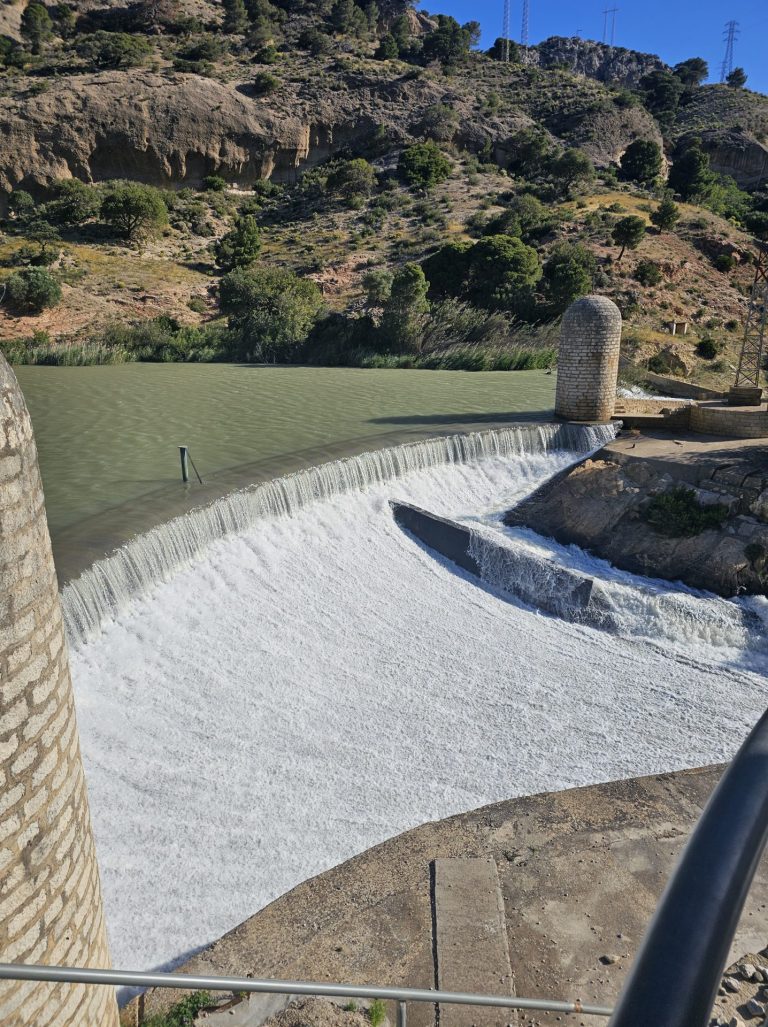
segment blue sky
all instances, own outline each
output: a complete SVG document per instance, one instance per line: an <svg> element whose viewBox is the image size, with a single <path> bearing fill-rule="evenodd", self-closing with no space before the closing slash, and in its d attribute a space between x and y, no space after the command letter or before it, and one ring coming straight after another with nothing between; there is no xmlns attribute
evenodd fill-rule
<svg viewBox="0 0 768 1027"><path fill-rule="evenodd" d="M658 53L670 65L691 56L701 56L710 62L711 81L718 81L725 48L722 40L725 20L733 18L740 23L741 34L736 44L735 64L743 66L749 75L748 87L768 93L768 6L765 0L731 0L727 3L708 0L572 0L530 0L530 36L532 44L552 35L574 36L579 29L585 38L602 40L604 8L619 7L616 17L616 44L646 52ZM483 46L490 45L501 32L504 0L424 0L421 7L435 13L452 14L462 22L472 19L480 21L483 28ZM512 36L519 39L521 22L522 0L512 0Z"/></svg>

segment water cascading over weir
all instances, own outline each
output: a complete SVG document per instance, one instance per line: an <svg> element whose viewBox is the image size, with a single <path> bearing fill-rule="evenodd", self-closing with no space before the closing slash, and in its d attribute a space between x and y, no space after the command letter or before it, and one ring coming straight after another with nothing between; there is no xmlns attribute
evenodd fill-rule
<svg viewBox="0 0 768 1027"><path fill-rule="evenodd" d="M0 354L0 784L0 959L6 962L109 967L109 957L98 872L77 729L67 649L34 438L27 408L14 374ZM116 1027L118 1020L113 990L105 987L0 981L0 1022L6 1027L57 1024L66 1027Z"/></svg>

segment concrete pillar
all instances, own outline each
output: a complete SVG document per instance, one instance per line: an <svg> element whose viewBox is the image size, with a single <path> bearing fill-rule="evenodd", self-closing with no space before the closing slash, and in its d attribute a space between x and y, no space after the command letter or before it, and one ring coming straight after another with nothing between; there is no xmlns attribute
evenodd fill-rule
<svg viewBox="0 0 768 1027"><path fill-rule="evenodd" d="M66 645L33 433L27 408L13 372L0 354L0 961L106 967L110 966L99 879L80 752ZM0 981L0 1023L7 1027L116 1027L118 1020L113 988Z"/></svg>
<svg viewBox="0 0 768 1027"><path fill-rule="evenodd" d="M618 307L610 299L600 296L589 296L574 302L565 313L562 324L558 361L556 404L556 415L567 420L590 422L608 422L614 414L622 327L622 318Z"/></svg>

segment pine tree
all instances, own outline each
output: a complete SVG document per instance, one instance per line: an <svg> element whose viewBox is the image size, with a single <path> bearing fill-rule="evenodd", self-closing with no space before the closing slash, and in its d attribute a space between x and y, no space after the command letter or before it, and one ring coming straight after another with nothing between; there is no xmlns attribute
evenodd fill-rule
<svg viewBox="0 0 768 1027"><path fill-rule="evenodd" d="M680 211L678 206L670 196L664 198L658 208L650 214L650 218L653 224L658 228L660 232L669 231L675 226L680 217Z"/></svg>
<svg viewBox="0 0 768 1027"><path fill-rule="evenodd" d="M232 34L239 34L244 33L248 26L248 18L244 0L223 0L224 18L223 16L222 28L225 33Z"/></svg>

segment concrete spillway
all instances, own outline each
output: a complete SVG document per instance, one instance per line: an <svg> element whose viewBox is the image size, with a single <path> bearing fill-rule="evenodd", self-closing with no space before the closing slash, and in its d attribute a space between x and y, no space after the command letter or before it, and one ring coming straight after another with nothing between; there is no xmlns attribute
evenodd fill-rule
<svg viewBox="0 0 768 1027"><path fill-rule="evenodd" d="M108 568L96 568L78 593L66 594L80 727L115 965L147 967L173 963L213 940L295 884L408 827L515 795L726 760L764 705L763 657L740 622L715 618L706 634L682 617L660 634L644 599L611 631L547 615L434 557L397 526L389 503L406 502L481 531L497 531L496 516L603 439L598 434L567 436L552 427L443 449L378 454L363 475L358 465L273 487L274 506L254 514L254 496L233 497L229 508L138 543ZM578 552L538 547L539 559L594 575L592 564ZM721 609L702 596L679 593L700 611ZM632 590L634 579L606 577L605 587ZM162 550L162 538L179 548Z"/></svg>

